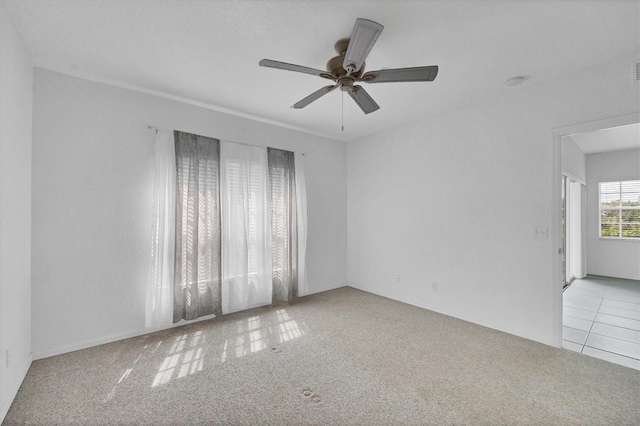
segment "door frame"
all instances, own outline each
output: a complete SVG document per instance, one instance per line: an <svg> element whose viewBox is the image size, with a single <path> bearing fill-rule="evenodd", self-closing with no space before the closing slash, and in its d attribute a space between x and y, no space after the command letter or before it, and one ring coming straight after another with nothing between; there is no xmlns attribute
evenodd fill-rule
<svg viewBox="0 0 640 426"><path fill-rule="evenodd" d="M552 129L552 157L554 164L551 182L551 191L553 211L550 223L550 232L551 242L550 246L551 266L550 288L553 292L553 308L555 324L552 340L555 347L562 347L563 329L563 319L562 286L557 284L562 275L562 253L558 251L562 249L562 202L561 198L562 166L561 148L562 138L573 134L584 133L632 124L640 123L640 112L621 116L611 117Z"/></svg>

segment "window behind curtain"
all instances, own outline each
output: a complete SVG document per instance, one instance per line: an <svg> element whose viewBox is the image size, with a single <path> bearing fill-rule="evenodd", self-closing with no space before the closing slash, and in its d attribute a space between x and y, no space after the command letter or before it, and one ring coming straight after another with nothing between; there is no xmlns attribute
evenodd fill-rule
<svg viewBox="0 0 640 426"><path fill-rule="evenodd" d="M265 148L244 145L223 141L221 145L221 171L222 193L222 249L223 253L222 308L224 314L264 305L271 303L271 237L269 219L267 152Z"/></svg>
<svg viewBox="0 0 640 426"><path fill-rule="evenodd" d="M256 147L228 142L182 132L175 132L176 190L174 301L174 322L194 319L211 314L220 315L280 301L287 301L298 297L298 249L306 247L305 240L299 247L298 236L306 234L297 228L306 222L304 213L298 223L297 204L307 198L297 195L294 152ZM300 187L305 188L302 180Z"/></svg>
<svg viewBox="0 0 640 426"><path fill-rule="evenodd" d="M273 277L273 301L287 301L298 297L297 252L297 238L296 191L294 153L278 149L268 148L269 177L271 201L272 247Z"/></svg>
<svg viewBox="0 0 640 426"><path fill-rule="evenodd" d="M221 269L220 175L219 171L220 151L220 141L210 138L177 131L174 133L177 171L176 180L176 221L174 289L174 323L183 319L190 320L209 314L222 315L220 291Z"/></svg>
<svg viewBox="0 0 640 426"><path fill-rule="evenodd" d="M605 238L627 238L640 239L640 180L600 182L599 187L600 217L600 237Z"/></svg>

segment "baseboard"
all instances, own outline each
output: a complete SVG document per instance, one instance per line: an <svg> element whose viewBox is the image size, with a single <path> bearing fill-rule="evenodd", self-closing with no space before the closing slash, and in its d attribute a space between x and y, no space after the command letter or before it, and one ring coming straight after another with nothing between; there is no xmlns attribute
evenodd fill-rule
<svg viewBox="0 0 640 426"><path fill-rule="evenodd" d="M109 343L151 333L158 331L162 329L152 330L139 330L123 333L116 334L88 340L71 345L57 348L40 352L35 352L33 356L34 360L38 360L71 352Z"/></svg>
<svg viewBox="0 0 640 426"><path fill-rule="evenodd" d="M88 340L72 345L41 352L35 352L32 359L37 360L59 355L96 346L111 343L122 340L141 336L185 325L209 320L215 318L215 315L207 315L191 321L183 321L163 327L140 329L111 335Z"/></svg>
<svg viewBox="0 0 640 426"><path fill-rule="evenodd" d="M347 284L341 284L337 285L324 287L318 289L314 289L314 290L302 296L302 297L324 292L348 286Z"/></svg>
<svg viewBox="0 0 640 426"><path fill-rule="evenodd" d="M33 360L37 360L59 355L96 346L111 343L122 340L141 336L177 327L184 325L212 319L214 315L210 315L191 321L182 321L168 326L151 329L140 329L122 333L115 334L94 339L87 340L73 345L62 347L40 352L33 353ZM304 296L332 290L346 286L346 284L331 286L315 289L311 292Z"/></svg>
<svg viewBox="0 0 640 426"><path fill-rule="evenodd" d="M634 280L640 280L640 276L636 277L632 277L628 276L628 277L619 276L615 276L589 272L586 275L583 279L585 278L592 277L606 279L611 278L615 279Z"/></svg>
<svg viewBox="0 0 640 426"><path fill-rule="evenodd" d="M14 400L21 385L24 380L33 360L33 356L29 355L26 359L22 366L20 370L19 379L14 383L12 385L2 403L2 407L0 411L0 424L3 422L8 412L13 401Z"/></svg>
<svg viewBox="0 0 640 426"><path fill-rule="evenodd" d="M448 310L438 309L419 303L395 296L374 291L360 287L353 283L350 283L349 286L359 290L404 303L444 315L465 321L502 332L550 346L555 347L559 347L551 342L548 336L540 336L529 333L524 333L520 330L510 328L488 322L479 321L469 318L462 313Z"/></svg>

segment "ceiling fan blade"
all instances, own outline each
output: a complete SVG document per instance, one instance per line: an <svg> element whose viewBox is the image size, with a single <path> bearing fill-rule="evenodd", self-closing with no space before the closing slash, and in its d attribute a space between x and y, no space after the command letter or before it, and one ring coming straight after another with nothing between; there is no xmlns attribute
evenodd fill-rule
<svg viewBox="0 0 640 426"><path fill-rule="evenodd" d="M292 108L297 109L301 109L305 107L316 100L338 87L336 84L331 86L327 86L320 89L306 97L301 100L292 106Z"/></svg>
<svg viewBox="0 0 640 426"><path fill-rule="evenodd" d="M357 18L351 34L349 43L343 64L345 71L350 66L353 72L357 72L364 65L365 60L383 29L383 25L367 19Z"/></svg>
<svg viewBox="0 0 640 426"><path fill-rule="evenodd" d="M328 72L316 69L293 64L286 63L267 59L262 59L259 63L260 66L280 69L292 71L314 75L327 78Z"/></svg>
<svg viewBox="0 0 640 426"><path fill-rule="evenodd" d="M353 86L353 91L350 91L349 94L362 110L366 115L377 110L380 108L374 100L370 96L365 90L365 89L358 85Z"/></svg>
<svg viewBox="0 0 640 426"><path fill-rule="evenodd" d="M418 67L370 71L364 74L361 79L366 82L371 83L400 82L429 81L433 81L436 77L438 73L438 66L424 66L422 67Z"/></svg>

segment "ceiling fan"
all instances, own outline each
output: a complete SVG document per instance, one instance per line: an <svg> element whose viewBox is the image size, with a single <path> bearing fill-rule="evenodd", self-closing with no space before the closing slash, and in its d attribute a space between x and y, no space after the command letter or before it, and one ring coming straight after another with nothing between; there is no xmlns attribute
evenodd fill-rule
<svg viewBox="0 0 640 426"><path fill-rule="evenodd" d="M404 82L433 81L436 77L438 72L438 66L428 66L381 70L364 72L365 60L383 29L381 24L367 19L357 18L350 37L341 39L336 42L335 47L339 55L331 59L327 64L327 71L267 59L263 59L259 62L260 66L299 72L318 76L332 81L336 84L325 86L291 106L296 109L301 109L323 96L337 88L349 94L366 115L380 108L362 86L354 84L358 82L373 83Z"/></svg>

